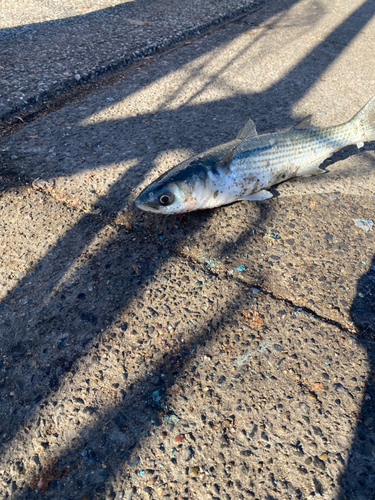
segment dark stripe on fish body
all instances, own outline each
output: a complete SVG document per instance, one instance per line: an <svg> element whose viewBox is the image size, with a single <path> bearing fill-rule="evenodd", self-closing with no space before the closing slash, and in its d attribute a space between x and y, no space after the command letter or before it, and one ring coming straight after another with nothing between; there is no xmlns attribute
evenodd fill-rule
<svg viewBox="0 0 375 500"><path fill-rule="evenodd" d="M247 150L239 152L239 153L234 155L234 160L247 158L251 156L260 155L265 152L269 150L274 148L274 144L268 144L268 145L257 147L251 148Z"/></svg>

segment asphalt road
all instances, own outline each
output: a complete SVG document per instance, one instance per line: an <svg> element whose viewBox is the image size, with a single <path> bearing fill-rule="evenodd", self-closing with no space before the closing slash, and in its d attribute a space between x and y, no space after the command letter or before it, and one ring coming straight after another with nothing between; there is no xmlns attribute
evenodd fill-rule
<svg viewBox="0 0 375 500"><path fill-rule="evenodd" d="M373 459L375 448L374 419L375 244L373 227L368 232L354 224L357 219L374 221L375 167L374 143L344 149L326 162L327 174L278 185L273 199L261 203L242 202L213 210L167 217L140 212L132 203L142 188L161 173L192 154L233 138L251 115L260 133L286 128L312 112L314 125L323 126L345 122L375 94L375 70L371 62L375 44L375 7L372 1L273 0L244 16L215 25L164 52L151 55L63 96L52 94L45 105L4 125L4 135L0 140L1 223L0 228L0 416L0 497L16 499L245 499L283 499L366 500L375 498Z"/></svg>

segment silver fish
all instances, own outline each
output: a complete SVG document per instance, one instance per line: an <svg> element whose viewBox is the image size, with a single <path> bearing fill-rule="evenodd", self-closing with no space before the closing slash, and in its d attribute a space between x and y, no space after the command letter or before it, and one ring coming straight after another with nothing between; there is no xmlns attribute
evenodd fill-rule
<svg viewBox="0 0 375 500"><path fill-rule="evenodd" d="M268 190L271 186L295 177L308 177L326 172L318 167L323 161L335 152L348 145L357 144L359 149L366 141L375 141L375 95L353 118L344 124L320 129L310 128L310 115L287 131L261 135L257 134L255 125L250 119L239 133L236 139L208 150L186 160L162 175L143 190L136 200L136 206L143 210L163 214L178 214L195 210L212 208L242 200L264 200L272 197L272 193Z"/></svg>

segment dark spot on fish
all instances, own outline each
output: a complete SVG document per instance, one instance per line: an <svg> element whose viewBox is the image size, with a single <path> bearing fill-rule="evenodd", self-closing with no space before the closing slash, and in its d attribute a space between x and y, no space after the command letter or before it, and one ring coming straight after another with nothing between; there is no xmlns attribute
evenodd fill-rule
<svg viewBox="0 0 375 500"><path fill-rule="evenodd" d="M281 176L282 179L285 179L286 178L286 174L284 172Z"/></svg>
<svg viewBox="0 0 375 500"><path fill-rule="evenodd" d="M212 167L212 163L209 161L195 157L193 157L187 160L186 160L178 165L173 169L162 174L154 181L153 185L158 187L166 181L169 182L183 182L189 177L194 178L199 178L205 181L208 175L208 168ZM219 175L219 173L214 171L213 174ZM143 191L145 191L149 188L147 188Z"/></svg>
<svg viewBox="0 0 375 500"><path fill-rule="evenodd" d="M207 166L211 166L209 162L207 162L201 161L197 159L190 162L188 166L188 171L190 175L197 177L203 180L207 179Z"/></svg>
<svg viewBox="0 0 375 500"><path fill-rule="evenodd" d="M210 169L211 173L216 176L220 176L220 172L219 171L216 167L217 166L211 166Z"/></svg>
<svg viewBox="0 0 375 500"><path fill-rule="evenodd" d="M213 198L216 199L219 193L219 192L217 189L214 193Z"/></svg>

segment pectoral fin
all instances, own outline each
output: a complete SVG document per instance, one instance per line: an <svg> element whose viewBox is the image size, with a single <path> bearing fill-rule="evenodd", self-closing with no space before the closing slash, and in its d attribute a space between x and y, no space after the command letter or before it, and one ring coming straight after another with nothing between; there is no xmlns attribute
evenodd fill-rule
<svg viewBox="0 0 375 500"><path fill-rule="evenodd" d="M251 194L243 198L242 199L242 200L253 201L260 201L272 198L273 196L274 195L270 192L266 190L262 190L258 192Z"/></svg>

